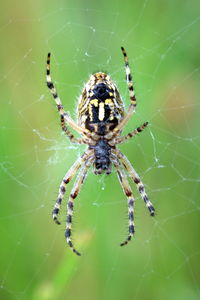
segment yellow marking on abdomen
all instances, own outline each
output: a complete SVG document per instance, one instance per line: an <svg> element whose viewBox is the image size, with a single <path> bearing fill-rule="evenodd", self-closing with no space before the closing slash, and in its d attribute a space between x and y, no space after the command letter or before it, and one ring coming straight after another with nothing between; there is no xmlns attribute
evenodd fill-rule
<svg viewBox="0 0 200 300"><path fill-rule="evenodd" d="M94 105L96 107L98 107L98 99L94 99L89 102Z"/></svg>
<svg viewBox="0 0 200 300"><path fill-rule="evenodd" d="M100 102L99 105L99 120L102 121L104 120L105 114L104 102Z"/></svg>
<svg viewBox="0 0 200 300"><path fill-rule="evenodd" d="M105 102L106 105L109 105L110 109L111 109L110 114L109 120L112 121L114 118L113 114L114 108L114 104L112 99L106 99Z"/></svg>
<svg viewBox="0 0 200 300"><path fill-rule="evenodd" d="M89 113L90 121L93 121L93 117L92 108L93 104L96 108L97 107L99 106L98 99L92 99L89 104Z"/></svg>
<svg viewBox="0 0 200 300"><path fill-rule="evenodd" d="M106 105L110 105L109 104L113 105L113 103L112 99L106 99L105 102Z"/></svg>

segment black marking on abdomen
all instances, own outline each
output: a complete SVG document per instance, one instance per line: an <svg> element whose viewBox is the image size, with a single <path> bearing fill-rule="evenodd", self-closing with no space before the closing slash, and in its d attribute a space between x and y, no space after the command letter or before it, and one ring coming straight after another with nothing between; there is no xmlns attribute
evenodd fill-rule
<svg viewBox="0 0 200 300"><path fill-rule="evenodd" d="M101 136L105 135L106 133L106 127L105 123L99 123L98 126L97 134Z"/></svg>
<svg viewBox="0 0 200 300"><path fill-rule="evenodd" d="M110 97L109 93L114 91L112 91L112 90L108 88L108 86L104 83L100 83L96 85L93 90L92 90L94 94L91 99L97 99L101 101L105 101L106 99L110 98Z"/></svg>

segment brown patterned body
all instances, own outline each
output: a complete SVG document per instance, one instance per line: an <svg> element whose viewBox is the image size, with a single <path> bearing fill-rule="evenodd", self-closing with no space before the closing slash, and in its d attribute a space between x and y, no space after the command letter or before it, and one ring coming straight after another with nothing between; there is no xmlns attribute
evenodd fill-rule
<svg viewBox="0 0 200 300"><path fill-rule="evenodd" d="M125 49L121 47L124 58L125 66L126 79L129 92L130 104L127 112L125 115L123 103L117 88L108 74L102 72L94 73L86 84L79 99L78 108L78 124L72 120L68 114L66 113L50 76L50 53L48 54L46 71L47 81L47 85L55 101L60 117L62 130L67 135L71 142L79 144L86 144L88 147L82 156L79 158L65 175L60 185L58 196L53 211L53 220L59 225L58 215L65 194L67 184L71 181L78 171L78 175L70 194L67 209L67 215L65 235L68 244L71 250L78 255L81 255L74 247L71 238L71 234L72 220L74 208L74 202L86 177L88 169L93 165L95 174L100 174L104 172L110 175L112 165L116 168L119 181L126 196L128 201L128 218L129 222L128 229L128 235L124 242L119 245L123 246L129 243L135 231L134 222L134 197L126 175L126 171L136 185L139 192L149 211L152 217L155 211L153 206L147 196L144 186L135 170L126 157L115 146L133 137L143 131L149 123L147 122L138 127L131 132L124 136L121 135L122 130L135 111L136 105L136 99L127 55ZM72 134L67 125L71 126L75 131L81 134L82 138L77 138Z"/></svg>
<svg viewBox="0 0 200 300"><path fill-rule="evenodd" d="M124 116L124 108L123 103L117 88L111 79L109 75L101 72L91 75L89 80L86 84L79 99L78 110L78 124L92 132L94 132L101 136L105 135L116 127L120 122Z"/></svg>

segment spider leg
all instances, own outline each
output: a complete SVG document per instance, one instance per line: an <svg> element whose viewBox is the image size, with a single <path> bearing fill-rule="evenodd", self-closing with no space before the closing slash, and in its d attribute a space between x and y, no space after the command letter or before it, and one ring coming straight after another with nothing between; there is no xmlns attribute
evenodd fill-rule
<svg viewBox="0 0 200 300"><path fill-rule="evenodd" d="M78 139L74 137L74 136L69 129L65 126L65 122L66 122L75 130L79 133L81 134L85 134L86 136L91 137L91 135L88 130L81 127L76 124L69 116L64 110L61 100L58 95L55 87L52 81L50 73L50 59L51 55L49 52L47 58L46 75L47 85L56 103L61 119L61 125L62 129L66 134L72 142L82 144L80 143L84 143L83 139Z"/></svg>
<svg viewBox="0 0 200 300"><path fill-rule="evenodd" d="M125 155L121 153L118 149L116 149L115 152L120 161L123 165L129 174L132 179L135 183L139 192L147 207L149 211L151 216L154 216L155 214L155 210L147 195L143 184L139 176L133 167L130 162Z"/></svg>
<svg viewBox="0 0 200 300"><path fill-rule="evenodd" d="M122 143L138 134L141 132L147 127L148 123L149 122L146 122L140 126L139 127L135 129L131 132L124 136L116 138L114 141L115 144L119 144Z"/></svg>
<svg viewBox="0 0 200 300"><path fill-rule="evenodd" d="M135 231L134 222L134 199L131 188L128 182L127 177L123 169L118 160L112 160L113 163L117 170L118 178L119 180L125 195L127 196L128 202L128 215L129 225L128 230L129 228L129 233L127 239L119 245L122 246L127 245L130 240L131 240L133 235Z"/></svg>
<svg viewBox="0 0 200 300"><path fill-rule="evenodd" d="M113 129L112 133L108 133L106 137L110 139L111 138L115 137L123 128L129 120L134 112L135 112L136 106L136 101L135 90L134 92L132 77L130 68L126 51L125 50L122 46L121 48L124 58L125 65L126 79L129 91L130 102L131 102L129 106L128 111L126 115L117 126Z"/></svg>
<svg viewBox="0 0 200 300"><path fill-rule="evenodd" d="M122 46L121 48L124 58L125 66L126 78L129 91L129 95L131 103L129 107L129 111L130 110L132 106L133 108L132 114L133 113L136 107L136 99L134 90L133 85L132 77L130 68L128 60L127 54L124 48ZM130 116L129 117L130 119Z"/></svg>
<svg viewBox="0 0 200 300"><path fill-rule="evenodd" d="M60 118L61 122L61 127L64 133L67 135L71 142L75 143L82 144L84 143L84 139L82 138L78 138L74 137L74 136L66 126L65 123L64 114L61 114Z"/></svg>
<svg viewBox="0 0 200 300"><path fill-rule="evenodd" d="M68 244L72 251L78 255L78 256L82 255L74 248L72 241L71 240L71 232L72 222L72 218L74 207L74 199L77 197L86 176L88 169L91 165L94 157L91 157L91 159L86 160L78 175L75 183L71 192L67 206L67 216L66 225L65 236Z"/></svg>
<svg viewBox="0 0 200 300"><path fill-rule="evenodd" d="M58 220L58 216L62 202L63 199L66 191L66 185L71 181L82 164L83 163L88 159L89 155L91 155L91 151L86 151L73 165L70 169L66 174L63 179L60 185L59 190L58 196L52 212L52 216L55 223L60 224L60 221Z"/></svg>

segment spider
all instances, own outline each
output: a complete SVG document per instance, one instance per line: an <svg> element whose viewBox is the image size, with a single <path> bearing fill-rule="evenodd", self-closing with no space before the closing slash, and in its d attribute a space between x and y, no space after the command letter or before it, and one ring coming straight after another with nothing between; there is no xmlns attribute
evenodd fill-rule
<svg viewBox="0 0 200 300"><path fill-rule="evenodd" d="M132 238L135 231L134 226L134 199L131 188L127 179L126 171L134 182L151 215L154 216L155 210L152 204L148 198L143 184L139 176L125 155L120 152L115 146L126 141L143 131L147 126L149 122L146 122L126 135L121 136L121 132L135 111L136 107L136 99L133 86L132 78L127 55L125 49L121 47L122 53L124 58L126 78L129 92L130 104L127 112L125 115L123 102L116 86L113 82L108 74L100 72L91 75L80 96L78 106L78 124L73 121L69 115L64 109L51 78L50 71L50 60L51 54L48 52L46 72L47 85L56 103L60 118L62 130L67 135L71 142L78 144L86 144L88 147L81 157L79 157L66 174L61 182L57 199L52 214L55 223L60 224L58 217L60 209L66 190L66 185L71 181L78 171L79 172L69 197L67 208L67 213L65 235L67 243L73 252L80 256L81 254L74 248L71 238L72 219L74 208L74 201L77 196L86 177L89 168L93 165L93 170L95 174L101 174L103 173L110 174L112 170L113 165L116 169L119 181L126 196L128 201L128 235L124 242L119 245L125 246ZM82 136L79 138L75 137L68 128L67 124Z"/></svg>

